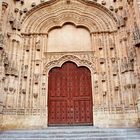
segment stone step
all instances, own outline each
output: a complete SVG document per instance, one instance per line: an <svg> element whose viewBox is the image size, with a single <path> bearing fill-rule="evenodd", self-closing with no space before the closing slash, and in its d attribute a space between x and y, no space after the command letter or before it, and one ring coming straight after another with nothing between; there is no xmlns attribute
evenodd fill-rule
<svg viewBox="0 0 140 140"><path fill-rule="evenodd" d="M83 133L88 134L97 134L95 133L100 134L110 133L114 134L112 133L117 134L122 134L126 133L129 134L136 133L140 133L140 130L130 131L125 130L127 131L110 131L98 130L94 131L96 130L73 130L69 131L65 130L64 131L60 130L52 130L54 131L49 130L39 131L41 130L35 131L30 131L32 130L26 131L22 131L22 130L20 131L1 131L0 134L33 134L37 133L42 134L82 134L80 133L85 134Z"/></svg>
<svg viewBox="0 0 140 140"><path fill-rule="evenodd" d="M89 133L87 132L91 133L90 132L94 133L98 132L96 133L102 133L111 132L118 133L122 132L120 133L127 132L140 132L140 130L122 130L124 131L120 130L87 130L89 129L85 130L87 129L83 130L82 129L80 130L74 130L76 129L70 130L49 130L45 129L47 130L31 130L23 131L25 130L16 131L18 130L12 131L14 130L8 131L2 131L0 132L9 133L26 133L31 132L36 133L37 132L44 133L49 132L50 133L57 132L55 133L60 132L61 133L65 132L68 133L66 132L73 133L73 132L76 133L80 132L84 132Z"/></svg>
<svg viewBox="0 0 140 140"><path fill-rule="evenodd" d="M132 137L136 137L140 139L140 135L130 135L124 136L120 135L122 136L112 135L81 135L73 136L73 135L71 136L69 135L70 136L66 135L54 136L56 135L52 136L36 135L25 136L27 135L18 136L14 135L16 136L12 136L8 135L10 136L1 136L0 139L3 138L28 138L26 139L31 138L49 138L51 139L55 138L59 139L64 138L70 139L71 138L82 138L86 137L87 139L87 137L92 138L96 138L94 137L99 138L107 138L114 137L112 138L124 137L131 138Z"/></svg>
<svg viewBox="0 0 140 140"><path fill-rule="evenodd" d="M0 138L0 140L140 140L140 137L138 136L133 136L129 137L123 136L120 136L116 137L81 137L77 138L79 137L73 138L40 138L42 137L38 138Z"/></svg>
<svg viewBox="0 0 140 140"><path fill-rule="evenodd" d="M140 129L138 128L124 129L120 128L122 129L108 128L110 129L104 128L86 127L82 127L82 126L80 127L48 127L47 129L31 130L17 130L1 131L0 134L0 140L21 140L19 139L25 140L29 140L27 139L34 140L97 140L130 140L140 140Z"/></svg>

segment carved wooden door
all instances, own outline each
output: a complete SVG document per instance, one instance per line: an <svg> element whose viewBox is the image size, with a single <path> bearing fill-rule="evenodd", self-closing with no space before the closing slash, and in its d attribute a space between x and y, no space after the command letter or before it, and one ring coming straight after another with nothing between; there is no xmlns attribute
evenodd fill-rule
<svg viewBox="0 0 140 140"><path fill-rule="evenodd" d="M93 123L93 117L92 104L93 106L92 99L92 93L91 78L91 74L89 70L85 67L78 67L72 62L65 62L61 68L54 68L49 72L48 85L48 125L92 125Z"/></svg>

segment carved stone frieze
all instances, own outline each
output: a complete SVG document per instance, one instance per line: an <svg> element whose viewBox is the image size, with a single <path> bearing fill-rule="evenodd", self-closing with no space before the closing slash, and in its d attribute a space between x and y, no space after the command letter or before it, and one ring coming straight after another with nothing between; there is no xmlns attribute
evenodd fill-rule
<svg viewBox="0 0 140 140"><path fill-rule="evenodd" d="M62 52L58 53L60 52L56 53L51 53L47 52L49 53L46 52L44 53L45 57L45 61L46 59L45 63L46 63L59 59L64 56L67 55L71 55L72 57L72 55L76 56L80 59L83 60L87 60L93 63L94 63L96 58L95 59L94 52Z"/></svg>
<svg viewBox="0 0 140 140"><path fill-rule="evenodd" d="M95 72L95 65L94 67L95 59L94 54L95 53L91 52L84 53L80 52L75 53L77 52L73 53L45 53L46 58L45 59L44 64L45 68L46 66L45 71L47 70L47 71L51 69L53 67L57 66L61 66L64 62L69 61L74 61L78 66L82 66L83 65L88 67L91 71L91 72Z"/></svg>
<svg viewBox="0 0 140 140"><path fill-rule="evenodd" d="M43 73L47 72L48 73L51 68L56 67L56 66L61 67L61 66L64 62L71 61L75 62L78 66L86 66L92 71L90 72L95 72L95 65L93 61L89 62L91 61L85 59L81 59L77 56L73 54L74 55L66 54L68 55L60 54L62 55L61 58L59 54L58 57L59 55L58 59L52 60L53 61L50 60L44 63L44 72Z"/></svg>

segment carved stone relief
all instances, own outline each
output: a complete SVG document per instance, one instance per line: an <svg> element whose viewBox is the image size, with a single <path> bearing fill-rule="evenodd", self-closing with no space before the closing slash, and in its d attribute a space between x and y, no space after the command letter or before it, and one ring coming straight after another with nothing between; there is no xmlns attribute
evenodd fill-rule
<svg viewBox="0 0 140 140"><path fill-rule="evenodd" d="M44 67L45 65L44 69L45 68L44 70L48 72L50 69L56 66L61 66L64 62L69 61L74 61L78 66L82 66L83 65L88 67L91 71L92 72L94 73L95 72L95 68L93 59L93 55L92 52L89 52L89 54L85 54L80 52L81 53L72 53L74 54L70 53L72 54L68 53L69 54L62 53L58 53L49 55L49 53L46 54L46 57L48 57L48 59L45 58L46 62L45 60ZM91 55L92 57L92 58L90 57Z"/></svg>

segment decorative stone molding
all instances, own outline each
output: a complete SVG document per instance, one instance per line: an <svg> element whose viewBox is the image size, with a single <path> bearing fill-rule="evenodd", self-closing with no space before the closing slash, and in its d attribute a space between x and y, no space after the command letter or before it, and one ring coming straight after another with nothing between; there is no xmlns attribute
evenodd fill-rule
<svg viewBox="0 0 140 140"><path fill-rule="evenodd" d="M115 31L117 28L116 19L108 9L107 9L103 6L95 2L90 2L79 0L75 0L77 1L72 0L70 5L68 5L62 1L54 0L53 1L45 2L40 4L28 12L24 18L23 17L22 24L23 25L22 32L25 33L27 32L30 33L34 32L39 33L46 33L52 28L55 26L60 26L60 27L67 22L69 22L73 23L77 26L86 26L90 31L91 32L101 32L110 31L108 32ZM90 7L83 11L82 7L86 6L85 5L85 3L88 7ZM34 18L30 18L30 14L31 16L33 12L34 16ZM54 15L53 18L50 18L49 14L50 15ZM59 11L55 8L58 7L59 7L60 10ZM48 5L53 8L49 8L48 10ZM97 14L99 13L100 15Z"/></svg>
<svg viewBox="0 0 140 140"><path fill-rule="evenodd" d="M76 63L78 67L83 66L85 66L90 69L91 73L95 73L95 68L94 63L89 61L90 60L82 59L78 58L80 57L73 55L75 54L71 55L69 54L67 55L63 55L59 58L52 61L46 62L45 61L44 68L44 72L42 73L47 73L54 67L61 67L63 63L68 62L66 61L71 61Z"/></svg>

